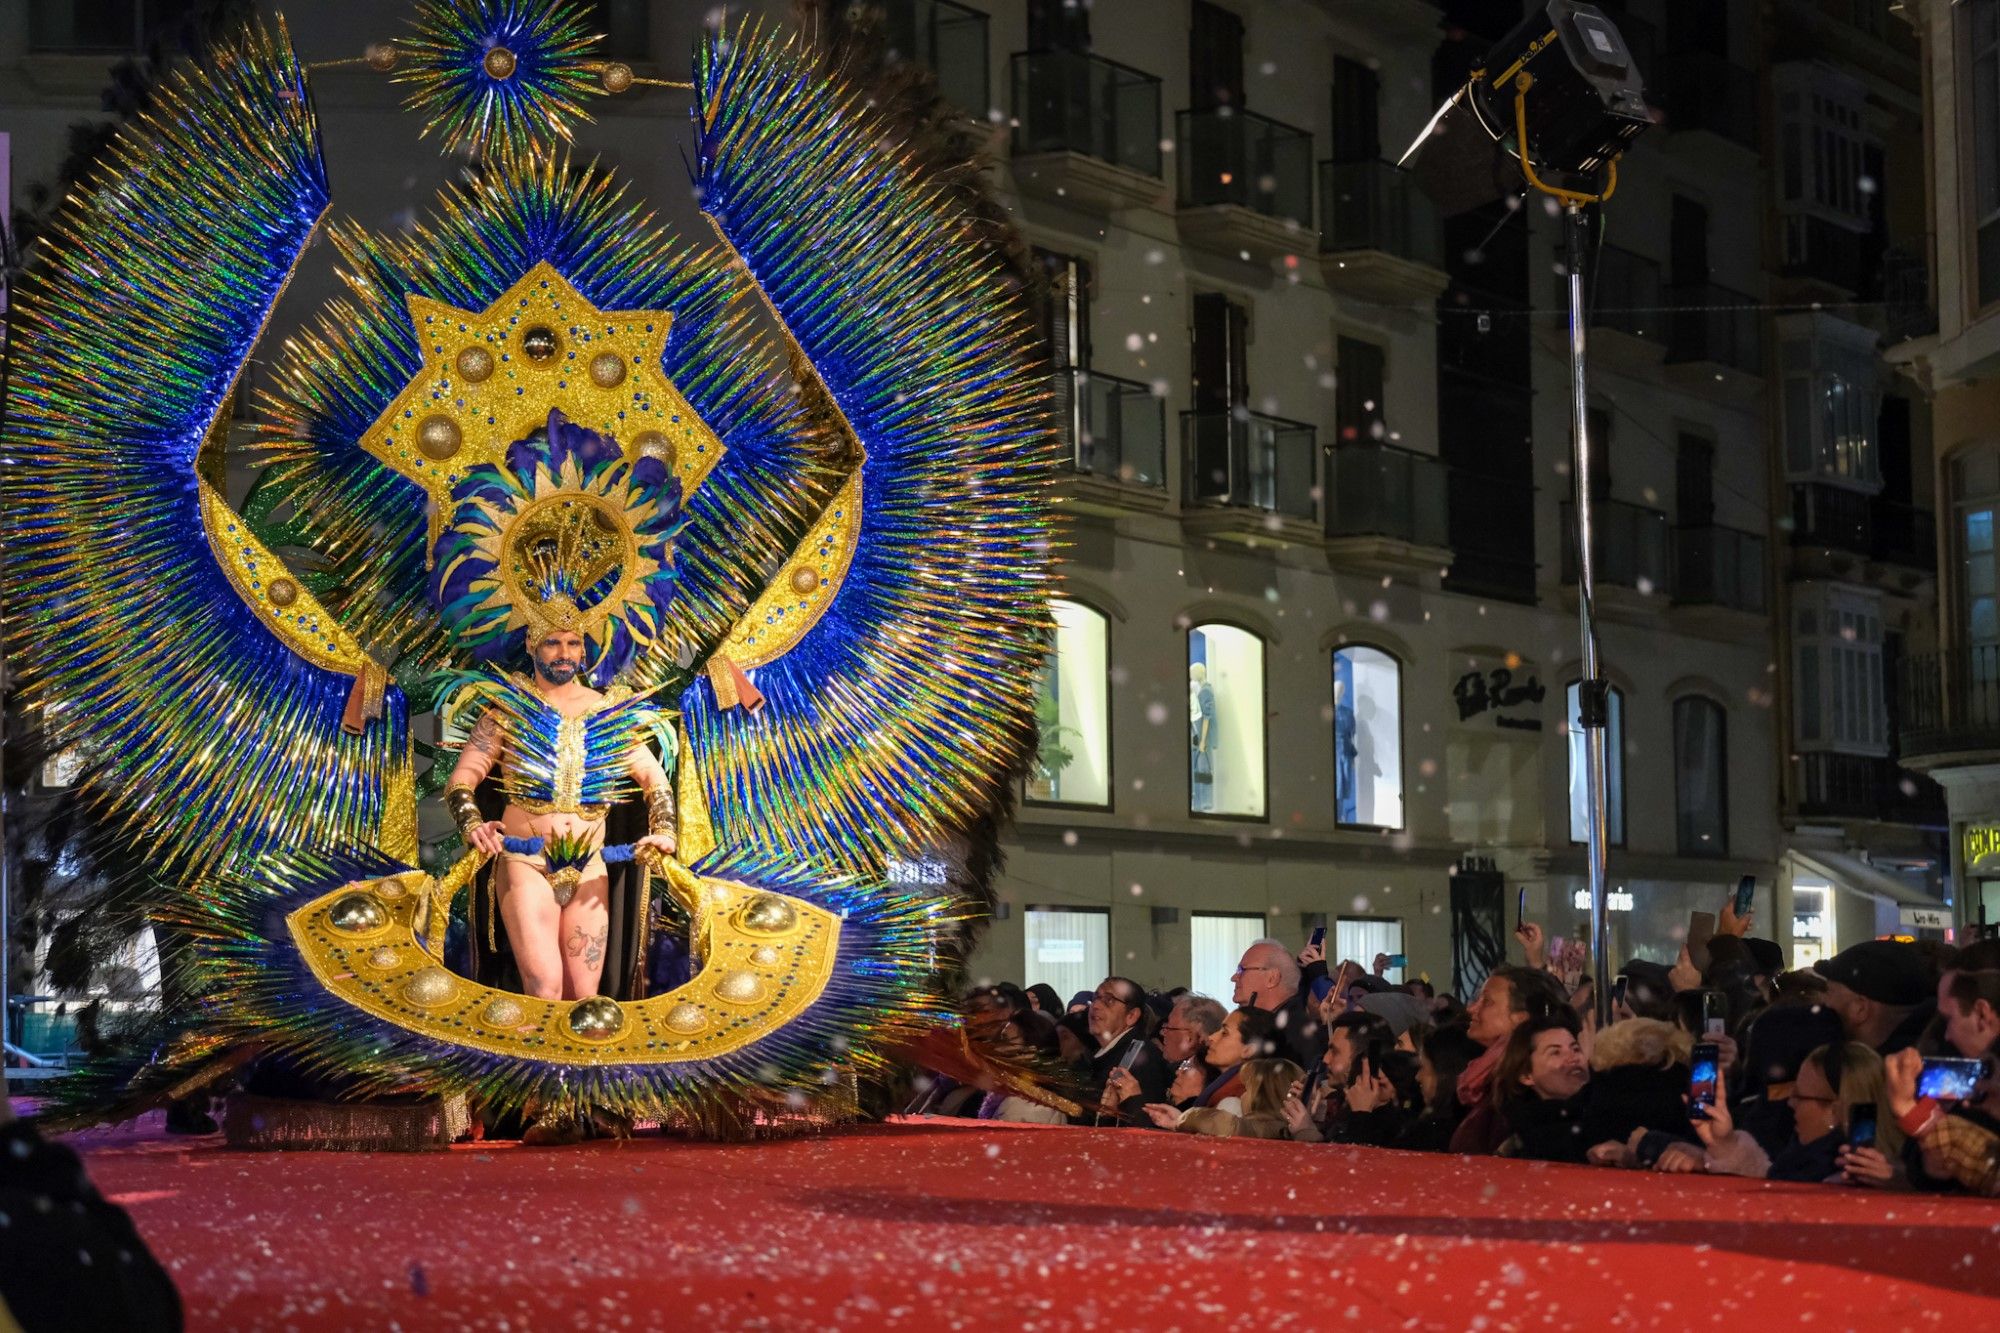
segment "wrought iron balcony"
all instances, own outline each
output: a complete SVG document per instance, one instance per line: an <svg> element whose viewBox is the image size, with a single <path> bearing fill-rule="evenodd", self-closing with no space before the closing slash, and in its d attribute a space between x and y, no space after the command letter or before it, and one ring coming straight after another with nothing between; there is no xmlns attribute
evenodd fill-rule
<svg viewBox="0 0 2000 1333"><path fill-rule="evenodd" d="M1442 226L1436 206L1423 194L1408 171L1382 161L1326 162L1320 164L1321 251L1376 251L1439 270L1444 268Z"/></svg>
<svg viewBox="0 0 2000 1333"><path fill-rule="evenodd" d="M1673 534L1676 559L1674 589L1676 605L1709 606L1758 614L1766 611L1765 540L1759 535L1719 525L1676 528Z"/></svg>
<svg viewBox="0 0 2000 1333"><path fill-rule="evenodd" d="M1682 49L1667 58L1661 83L1670 132L1706 131L1755 151L1758 147L1758 85L1754 72L1721 56L1698 50Z"/></svg>
<svg viewBox="0 0 2000 1333"><path fill-rule="evenodd" d="M1645 594L1665 594L1671 587L1669 520L1663 512L1622 501L1602 499L1593 502L1593 521L1596 539L1594 573L1597 584L1631 588ZM1577 583L1577 532L1574 500L1563 502L1562 580L1566 584Z"/></svg>
<svg viewBox="0 0 2000 1333"><path fill-rule="evenodd" d="M1935 575L1937 565L1937 542L1935 517L1929 510L1877 497L1873 502L1873 556L1885 562Z"/></svg>
<svg viewBox="0 0 2000 1333"><path fill-rule="evenodd" d="M1312 144L1309 132L1242 109L1222 107L1203 111L1184 110L1177 113L1176 140L1178 146L1180 203L1183 208L1236 206L1304 228L1312 226Z"/></svg>
<svg viewBox="0 0 2000 1333"><path fill-rule="evenodd" d="M1792 544L1796 546L1820 546L1864 556L1873 556L1875 549L1875 498L1869 494L1824 483L1794 483L1792 487Z"/></svg>
<svg viewBox="0 0 2000 1333"><path fill-rule="evenodd" d="M1905 770L1894 758L1809 751L1799 756L1798 810L1807 818L1861 819L1939 827L1946 822L1943 790L1931 778Z"/></svg>
<svg viewBox="0 0 2000 1333"><path fill-rule="evenodd" d="M1371 442L1344 444L1330 451L1331 486L1327 514L1327 532L1330 537L1373 536L1392 538L1416 546L1439 548L1448 547L1446 470L1437 458L1391 445Z"/></svg>
<svg viewBox="0 0 2000 1333"><path fill-rule="evenodd" d="M1230 411L1184 413L1184 502L1188 508L1215 507L1254 510L1286 518L1318 522L1320 482L1315 428L1309 425L1237 409Z"/></svg>
<svg viewBox="0 0 2000 1333"><path fill-rule="evenodd" d="M1152 393L1147 385L1094 371L1071 369L1058 372L1056 391L1059 416L1074 470L1130 486L1165 490L1165 453L1164 400Z"/></svg>
<svg viewBox="0 0 2000 1333"><path fill-rule="evenodd" d="M882 40L889 50L932 71L941 94L956 107L982 120L991 107L988 66L988 14L953 0L871 0L882 10Z"/></svg>
<svg viewBox="0 0 2000 1333"><path fill-rule="evenodd" d="M1900 694L1901 750L1906 759L1958 753L2000 751L2000 644L1962 647L1950 653L1910 654L1903 657Z"/></svg>
<svg viewBox="0 0 2000 1333"><path fill-rule="evenodd" d="M1787 278L1809 280L1858 296L1866 292L1875 279L1875 261L1868 236L1815 215L1797 214L1781 218L1780 245L1780 273Z"/></svg>
<svg viewBox="0 0 2000 1333"><path fill-rule="evenodd" d="M1161 174L1161 80L1143 72L1081 51L1051 50L1015 54L1012 58L1013 109L1016 122L1012 149L1017 156L1070 151L1155 178Z"/></svg>
<svg viewBox="0 0 2000 1333"><path fill-rule="evenodd" d="M1667 302L1672 307L1667 361L1672 362L1703 362L1729 367L1753 376L1762 374L1762 345L1757 301L1749 295L1709 283L1671 287Z"/></svg>
<svg viewBox="0 0 2000 1333"><path fill-rule="evenodd" d="M1620 247L1609 245L1601 247L1595 267L1595 285L1587 295L1593 327L1619 332L1635 338L1662 343L1667 341L1670 321L1665 311L1660 266L1656 261ZM1557 292L1566 307L1567 295L1559 281Z"/></svg>
<svg viewBox="0 0 2000 1333"><path fill-rule="evenodd" d="M1891 344L1936 333L1938 329L1938 314L1930 289L1928 265L1923 256L1899 249L1887 251L1882 260L1881 293L1885 314L1884 339Z"/></svg>

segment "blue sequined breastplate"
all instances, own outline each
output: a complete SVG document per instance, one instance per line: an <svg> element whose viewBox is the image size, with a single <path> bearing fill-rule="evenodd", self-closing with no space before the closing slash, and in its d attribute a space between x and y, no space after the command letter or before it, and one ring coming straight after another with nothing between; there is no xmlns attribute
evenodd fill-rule
<svg viewBox="0 0 2000 1333"><path fill-rule="evenodd" d="M576 717L564 716L523 679L480 675L454 690L443 710L449 724L462 722L468 715L494 718L501 734L500 780L509 802L536 814L571 813L593 820L603 818L610 805L639 793L629 771L632 750L657 737L670 764L674 747L667 715L653 704L651 691L634 695L616 687L590 712Z"/></svg>

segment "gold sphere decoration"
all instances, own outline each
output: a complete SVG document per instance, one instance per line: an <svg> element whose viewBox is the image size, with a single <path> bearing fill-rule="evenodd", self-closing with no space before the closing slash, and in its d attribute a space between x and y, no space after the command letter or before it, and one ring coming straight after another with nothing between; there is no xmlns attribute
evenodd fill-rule
<svg viewBox="0 0 2000 1333"><path fill-rule="evenodd" d="M621 62L613 62L605 65L600 72L600 79L603 87L608 93L617 94L626 91L633 85L635 77L634 72L629 65Z"/></svg>
<svg viewBox="0 0 2000 1333"><path fill-rule="evenodd" d="M444 461L453 457L460 449L463 439L460 427L449 417L439 413L423 418L418 427L417 445L419 452L432 461Z"/></svg>
<svg viewBox="0 0 2000 1333"><path fill-rule="evenodd" d="M760 999L763 988L763 981L753 973L744 969L734 969L722 974L716 985L716 993L722 1000L745 1005Z"/></svg>
<svg viewBox="0 0 2000 1333"><path fill-rule="evenodd" d="M767 968L774 967L780 963L782 956L775 947L768 945L762 945L751 952L750 959L754 965Z"/></svg>
<svg viewBox="0 0 2000 1333"><path fill-rule="evenodd" d="M593 356L589 364L590 379L600 388L614 388L624 381L627 372L624 358L617 353L606 351Z"/></svg>
<svg viewBox="0 0 2000 1333"><path fill-rule="evenodd" d="M512 77L516 71L518 63L514 52L503 46L496 46L487 51L482 61L482 67L491 78L504 81Z"/></svg>
<svg viewBox="0 0 2000 1333"><path fill-rule="evenodd" d="M299 588L296 582L289 578L281 577L271 581L266 593L273 605L282 608L291 606L298 600Z"/></svg>
<svg viewBox="0 0 2000 1333"><path fill-rule="evenodd" d="M759 934L775 934L790 930L798 921L796 909L787 900L774 894L760 893L750 898L741 910L740 923L743 929Z"/></svg>
<svg viewBox="0 0 2000 1333"><path fill-rule="evenodd" d="M481 1022L490 1027L505 1029L516 1028L525 1023L526 1013L524 1006L515 998L503 995L494 997L483 1008L480 1015Z"/></svg>
<svg viewBox="0 0 2000 1333"><path fill-rule="evenodd" d="M441 966L429 966L415 974L405 982L402 989L405 998L418 1006L434 1007L448 1003L456 997L459 988L457 980Z"/></svg>
<svg viewBox="0 0 2000 1333"><path fill-rule="evenodd" d="M385 901L394 902L400 900L405 896L406 891L401 883L393 879L384 879L373 882L370 889Z"/></svg>
<svg viewBox="0 0 2000 1333"><path fill-rule="evenodd" d="M393 69L397 62L398 54L395 47L389 43L372 43L364 50L364 60L370 68L378 72L387 72Z"/></svg>
<svg viewBox="0 0 2000 1333"><path fill-rule="evenodd" d="M625 1022L624 1010L616 1001L604 996L595 996L576 1001L567 1015L566 1024L571 1034L582 1040L608 1040L617 1036L623 1029Z"/></svg>
<svg viewBox="0 0 2000 1333"><path fill-rule="evenodd" d="M701 1007L689 1002L679 1002L665 1015L664 1024L669 1030L683 1034L690 1034L698 1031L707 1025L707 1018Z"/></svg>
<svg viewBox="0 0 2000 1333"><path fill-rule="evenodd" d="M674 448L662 432L655 430L647 430L634 437L633 444L638 457L656 459L666 464L671 470L674 460Z"/></svg>
<svg viewBox="0 0 2000 1333"><path fill-rule="evenodd" d="M522 335L521 346L523 354L530 360L539 364L551 360L559 350L560 342L554 330L545 325L536 325L526 330Z"/></svg>
<svg viewBox="0 0 2000 1333"><path fill-rule="evenodd" d="M468 382L475 383L483 382L491 376L495 368L495 359L491 351L483 346L469 346L458 352L455 363L459 376Z"/></svg>
<svg viewBox="0 0 2000 1333"><path fill-rule="evenodd" d="M795 568L790 577L790 585L795 593L808 596L819 588L821 580L817 571L807 567Z"/></svg>
<svg viewBox="0 0 2000 1333"><path fill-rule="evenodd" d="M383 946L372 951L367 957L367 961L370 966L378 969L385 970L395 967L400 960L400 955L396 949L388 946Z"/></svg>
<svg viewBox="0 0 2000 1333"><path fill-rule="evenodd" d="M336 899L328 909L327 918L329 926L334 930L349 934L366 934L386 927L390 921L390 913L378 898L367 892L353 892Z"/></svg>

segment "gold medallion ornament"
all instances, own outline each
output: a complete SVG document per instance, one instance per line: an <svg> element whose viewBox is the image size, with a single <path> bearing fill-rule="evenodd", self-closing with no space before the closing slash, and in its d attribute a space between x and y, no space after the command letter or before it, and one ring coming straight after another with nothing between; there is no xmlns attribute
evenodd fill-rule
<svg viewBox="0 0 2000 1333"><path fill-rule="evenodd" d="M483 311L467 311L414 294L407 300L424 364L362 436L362 447L390 468L416 482L429 494L432 544L451 517L453 486L478 464L502 463L511 444L546 426L552 408L576 425L616 439L630 462L646 451L668 463L689 495L722 457L723 444L666 376L661 359L673 318L669 311L601 311L550 264L542 261Z"/></svg>

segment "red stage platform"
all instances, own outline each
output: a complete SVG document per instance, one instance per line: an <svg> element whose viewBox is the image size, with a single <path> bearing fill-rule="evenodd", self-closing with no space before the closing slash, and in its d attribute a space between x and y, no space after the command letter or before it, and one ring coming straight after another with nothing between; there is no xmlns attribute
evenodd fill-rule
<svg viewBox="0 0 2000 1333"><path fill-rule="evenodd" d="M1869 1192L1117 1130L1025 1129L939 1121L894 1124L818 1139L717 1147L649 1139L564 1149L476 1146L433 1155L251 1154L128 1132L77 1139L99 1188L129 1210L182 1289L193 1329L513 1328L1219 1329L1270 1317L1317 1327L1454 1329L1535 1327L1981 1329L2000 1327L2000 1204Z"/></svg>

